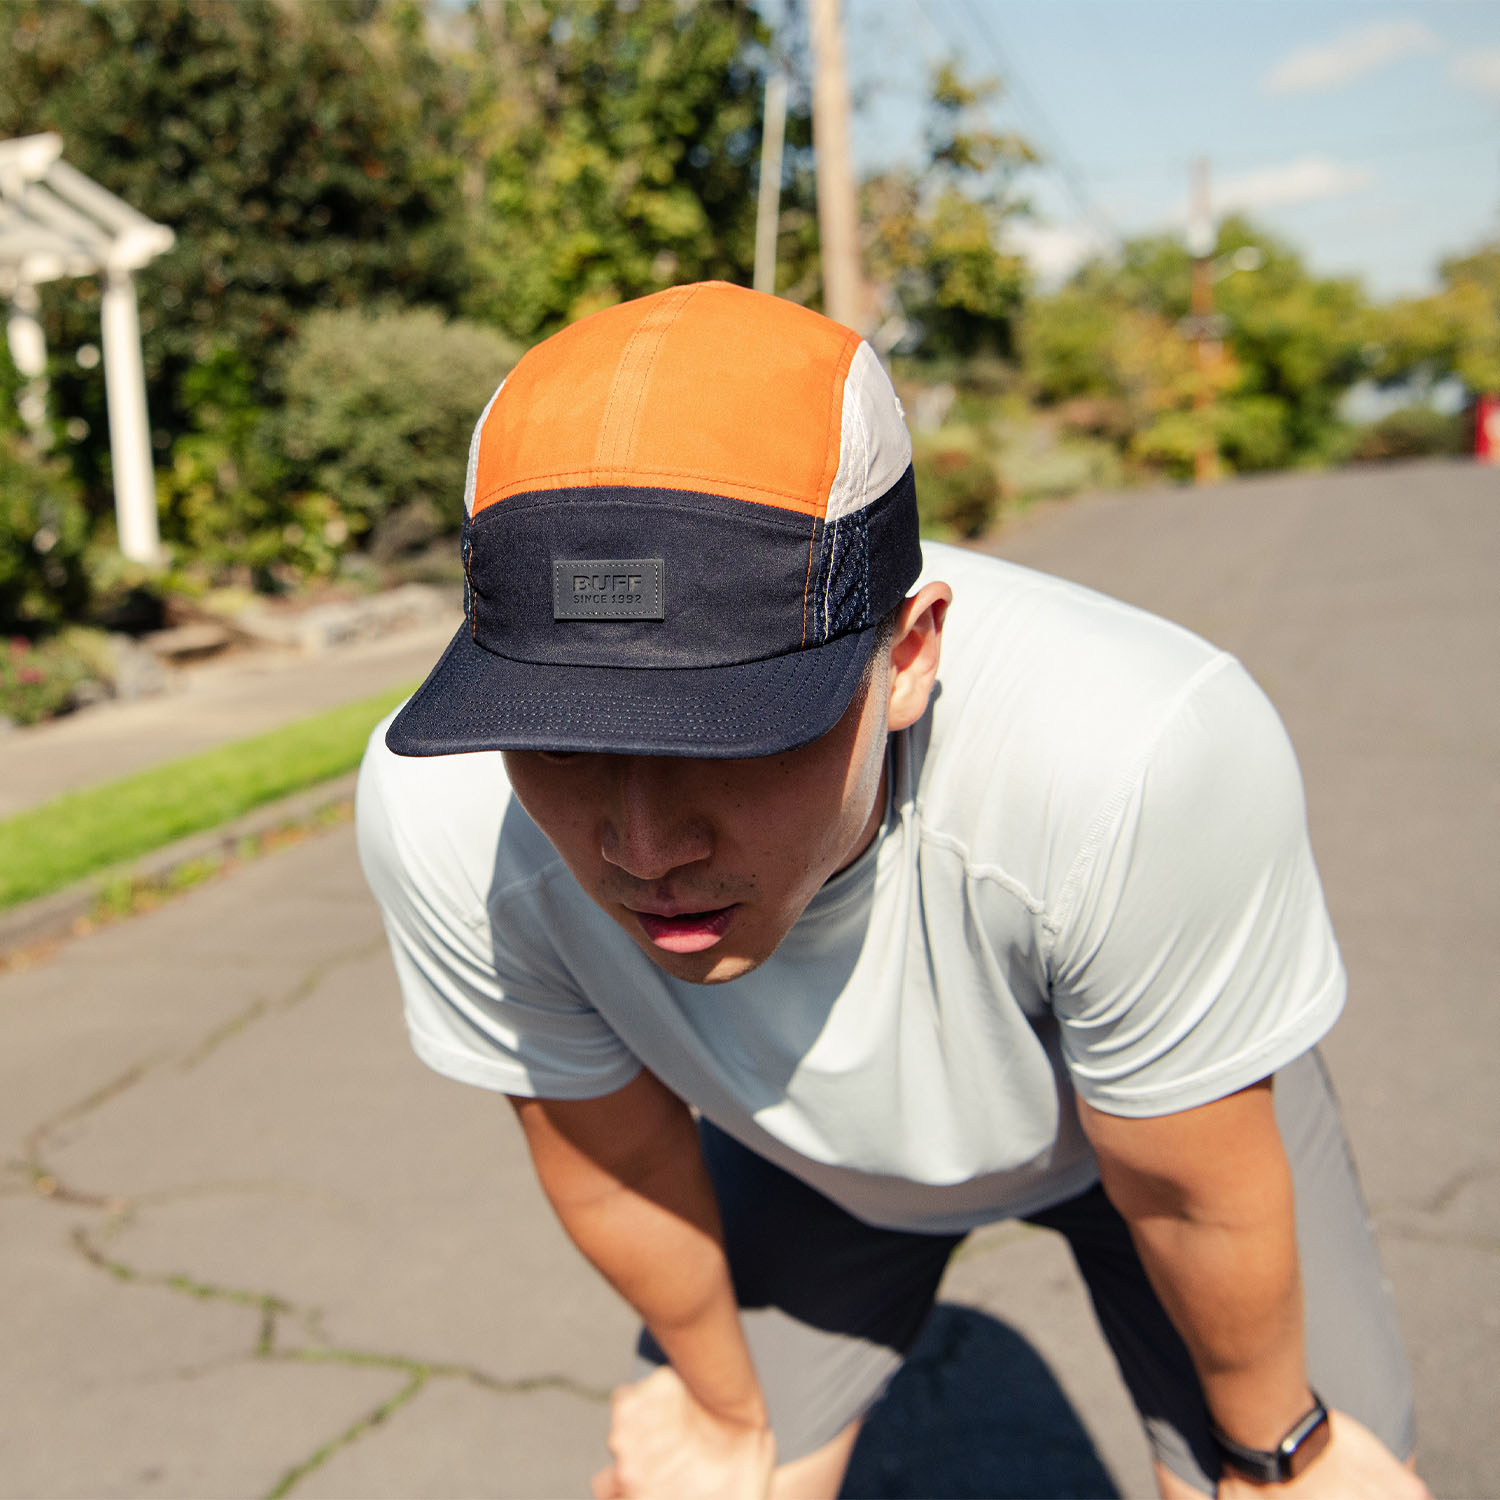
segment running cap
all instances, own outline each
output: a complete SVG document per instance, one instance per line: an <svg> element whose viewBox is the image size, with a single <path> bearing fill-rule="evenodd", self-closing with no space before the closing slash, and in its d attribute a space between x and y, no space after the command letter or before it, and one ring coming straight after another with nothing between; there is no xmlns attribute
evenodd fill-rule
<svg viewBox="0 0 1500 1500"><path fill-rule="evenodd" d="M910 442L898 400L872 349L851 330L792 302L710 281L674 288L588 316L527 352L478 419L469 452L463 541L466 620L431 674L390 725L386 744L403 756L522 749L713 757L766 756L806 743L831 729L854 698L881 618L901 602L921 567Z"/></svg>

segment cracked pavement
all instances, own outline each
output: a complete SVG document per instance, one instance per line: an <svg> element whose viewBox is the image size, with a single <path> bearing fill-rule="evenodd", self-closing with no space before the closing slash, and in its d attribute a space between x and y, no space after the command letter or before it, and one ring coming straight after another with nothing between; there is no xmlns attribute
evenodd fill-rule
<svg viewBox="0 0 1500 1500"><path fill-rule="evenodd" d="M383 939L345 826L250 864L144 916L61 946L50 958L0 976L0 1497L342 1497L581 1496L603 1458L607 1388L628 1374L634 1321L567 1245L535 1187L508 1109L495 1097L435 1078L410 1057ZM1238 652L1278 703L1303 757L1317 852L1351 976L1351 1007L1327 1047L1414 1358L1424 1472L1439 1497L1500 1495L1493 1392L1500 1386L1500 1028L1490 978L1500 967L1494 816L1500 792L1500 475L1457 464L1083 501L1034 515L1001 538L999 551L1156 608ZM974 1237L949 1270L946 1309L860 1446L850 1491L896 1495L1150 1493L1144 1449L1067 1257L1048 1234L1002 1225Z"/></svg>

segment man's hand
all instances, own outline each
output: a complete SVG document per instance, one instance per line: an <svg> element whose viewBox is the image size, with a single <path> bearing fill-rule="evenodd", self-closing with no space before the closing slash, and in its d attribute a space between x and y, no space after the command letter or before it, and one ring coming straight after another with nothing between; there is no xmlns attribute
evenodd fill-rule
<svg viewBox="0 0 1500 1500"><path fill-rule="evenodd" d="M612 1399L612 1422L608 1444L615 1463L595 1476L591 1487L596 1500L766 1500L775 1459L774 1441L769 1429L729 1422L715 1417L694 1400L671 1366L663 1366L641 1382L616 1389Z"/></svg>
<svg viewBox="0 0 1500 1500"><path fill-rule="evenodd" d="M1265 1486L1226 1470L1218 1485L1218 1500L1311 1500L1432 1500L1427 1487L1364 1426L1343 1412L1330 1412L1331 1440L1323 1452L1300 1477L1283 1485Z"/></svg>

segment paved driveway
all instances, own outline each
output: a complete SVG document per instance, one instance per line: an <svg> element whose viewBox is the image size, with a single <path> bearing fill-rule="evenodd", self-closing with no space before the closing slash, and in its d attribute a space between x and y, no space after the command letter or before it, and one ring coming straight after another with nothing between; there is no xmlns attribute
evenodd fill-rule
<svg viewBox="0 0 1500 1500"><path fill-rule="evenodd" d="M580 1496L602 1455L605 1389L627 1370L631 1321L565 1244L535 1190L504 1104L429 1075L408 1056L378 925L344 829L270 857L148 916L63 947L51 961L0 978L0 1306L0 1496ZM1493 1393L1500 1385L1499 1025L1490 989L1500 958L1494 819L1500 777L1500 477L1464 466L1433 466L1079 502L1034 515L1001 536L998 551L1162 610L1239 653L1280 706L1304 758L1316 846L1354 984L1350 1010L1329 1047L1416 1363L1427 1474L1439 1496L1500 1494ZM1065 1256L1045 1233L1002 1228L975 1238L949 1272L946 1308L861 1449L850 1490L891 1495L1146 1495L1150 1484L1141 1444Z"/></svg>

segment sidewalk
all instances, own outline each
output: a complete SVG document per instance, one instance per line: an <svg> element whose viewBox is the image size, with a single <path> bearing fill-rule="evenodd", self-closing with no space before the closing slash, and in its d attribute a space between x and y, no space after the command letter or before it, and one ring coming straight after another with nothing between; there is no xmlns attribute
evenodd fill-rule
<svg viewBox="0 0 1500 1500"><path fill-rule="evenodd" d="M310 655L268 646L181 670L174 692L126 703L106 703L35 727L13 730L0 738L0 819L59 795L275 728L423 677L462 620L457 614L452 620Z"/></svg>

